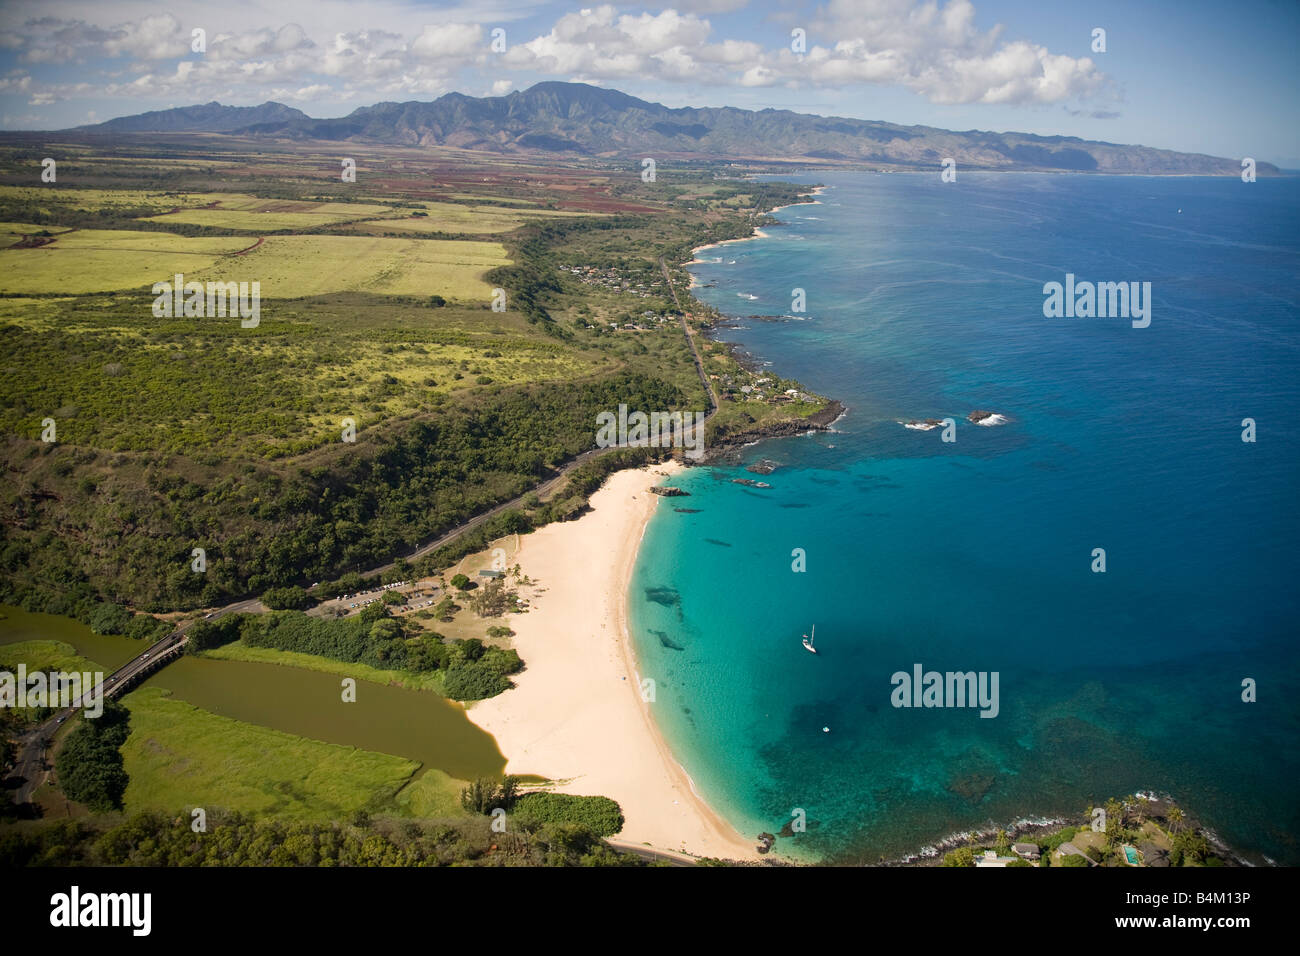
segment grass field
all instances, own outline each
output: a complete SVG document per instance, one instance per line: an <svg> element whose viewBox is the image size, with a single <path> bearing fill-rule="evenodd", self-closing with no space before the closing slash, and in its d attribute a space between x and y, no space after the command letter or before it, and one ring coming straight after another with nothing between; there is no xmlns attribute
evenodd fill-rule
<svg viewBox="0 0 1300 956"><path fill-rule="evenodd" d="M0 646L0 662L7 666L16 667L20 664L24 665L29 673L35 671L93 672L104 672L105 668L93 661L77 655L74 648L65 642L50 640L32 640L12 643Z"/></svg>
<svg viewBox="0 0 1300 956"><path fill-rule="evenodd" d="M145 221L166 223L176 222L221 229L252 231L308 230L344 222L369 218L393 212L391 206L375 204L300 201L262 198L244 194L201 194L186 197L190 206L196 200L201 207L215 202L216 208L184 208L177 212L149 217Z"/></svg>
<svg viewBox="0 0 1300 956"><path fill-rule="evenodd" d="M567 213L562 211L537 209L513 209L494 206L431 202L422 204L428 216L401 215L395 218L386 218L355 223L350 226L351 231L373 234L391 232L430 233L495 234L509 232L531 222L556 217L585 217L600 214L588 213Z"/></svg>
<svg viewBox="0 0 1300 956"><path fill-rule="evenodd" d="M0 429L39 438L41 420L48 414L57 420L60 441L124 451L221 449L224 457L242 449L257 455L277 454L338 440L341 418L353 417L362 432L389 417L428 409L442 397L527 382L585 379L612 365L609 358L561 346L528 327L519 316L482 309L413 309L409 303L386 303L355 294L264 306L260 328L243 330L238 321L218 319L155 320L148 292L111 298L51 299L0 299L0 320L13 347L0 363Z"/></svg>
<svg viewBox="0 0 1300 956"><path fill-rule="evenodd" d="M493 242L389 239L353 236L271 236L259 247L238 258L191 271L186 277L201 281L260 281L263 298L293 298L349 291L394 295L432 296L436 294L455 301L490 303L492 286L482 279L485 272L509 262L505 247ZM247 239L235 240L247 246Z"/></svg>
<svg viewBox="0 0 1300 956"><path fill-rule="evenodd" d="M203 194L174 192L160 189L75 189L52 184L39 186L0 186L0 203L19 203L32 210L49 213L61 208L80 210L124 209L129 210L156 208L161 212L177 206L203 205L217 197L204 198Z"/></svg>
<svg viewBox="0 0 1300 956"><path fill-rule="evenodd" d="M167 233L114 230L78 230L57 237L50 245L28 249L0 248L0 293L46 294L51 293L84 294L142 287L148 289L155 281L168 281L175 272L189 273L212 267L221 257L251 245L247 237L185 237Z"/></svg>
<svg viewBox="0 0 1300 956"><path fill-rule="evenodd" d="M167 697L160 688L145 688L129 694L124 700L131 712L131 734L122 750L130 781L124 801L127 812L157 809L173 813L185 807L222 808L290 818L343 819L356 810L392 807L395 796L419 766L415 761L302 738L220 716ZM416 806L439 805L439 781L433 780L411 802Z"/></svg>

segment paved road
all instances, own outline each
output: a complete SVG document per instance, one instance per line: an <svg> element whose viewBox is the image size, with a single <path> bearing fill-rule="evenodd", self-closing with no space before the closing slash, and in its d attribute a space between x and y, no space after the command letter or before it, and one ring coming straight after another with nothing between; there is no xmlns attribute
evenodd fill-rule
<svg viewBox="0 0 1300 956"><path fill-rule="evenodd" d="M683 853L672 851L657 850L638 844L627 843L622 841L606 838L605 842L619 851L633 854L652 861L666 861L670 866L685 867L693 867L699 865L693 857Z"/></svg>

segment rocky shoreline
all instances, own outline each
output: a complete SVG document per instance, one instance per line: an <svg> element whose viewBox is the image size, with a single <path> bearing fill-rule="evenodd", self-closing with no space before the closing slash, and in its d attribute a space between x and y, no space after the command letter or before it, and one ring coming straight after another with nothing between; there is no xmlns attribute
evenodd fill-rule
<svg viewBox="0 0 1300 956"><path fill-rule="evenodd" d="M820 431L828 431L831 424L845 414L846 408L837 400L832 399L825 408L805 418L783 420L765 424L758 424L753 427L730 433L719 439L710 442L700 464L715 463L736 452L741 448L762 440L800 435Z"/></svg>

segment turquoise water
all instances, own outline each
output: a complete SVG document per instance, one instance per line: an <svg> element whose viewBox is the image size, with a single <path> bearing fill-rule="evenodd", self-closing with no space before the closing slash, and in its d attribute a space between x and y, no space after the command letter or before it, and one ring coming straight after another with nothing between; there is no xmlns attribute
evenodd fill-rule
<svg viewBox="0 0 1300 956"><path fill-rule="evenodd" d="M785 208L769 238L700 251L697 295L739 321L721 336L850 409L833 433L770 441L745 450L743 461L779 460L768 491L731 483L741 468L693 468L677 480L693 497L663 500L647 531L630 591L631 621L643 675L657 679L656 719L703 795L744 832L777 831L803 809L808 830L777 841L778 853L845 862L897 857L968 828L1081 811L1092 801L1141 789L1168 792L1246 855L1300 864L1297 662L1300 422L1299 181L969 174L948 185L935 176L834 173L820 204ZM1125 319L1044 319L1042 285L1069 274L1094 281L1151 281L1152 324L1137 330ZM894 708L891 674L931 670L999 673L999 714L990 720L971 708ZM956 418L956 442L899 426L899 419ZM978 428L964 419L975 408L1006 414L1008 425ZM807 314L790 315L791 289L807 290ZM802 649L799 636L816 624L818 657ZM1257 421L1258 441L1240 440L1245 417ZM1242 702L1244 678L1257 682L1257 703ZM1094 548L1106 550L1106 573L1092 572ZM793 549L805 550L807 571L792 571Z"/></svg>

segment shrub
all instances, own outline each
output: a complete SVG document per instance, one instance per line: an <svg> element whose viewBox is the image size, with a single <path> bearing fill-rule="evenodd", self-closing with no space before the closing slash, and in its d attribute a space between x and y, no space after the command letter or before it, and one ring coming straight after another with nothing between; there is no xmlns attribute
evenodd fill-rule
<svg viewBox="0 0 1300 956"><path fill-rule="evenodd" d="M195 654L239 640L244 616L240 615L230 615L213 621L201 621L193 625L187 633L186 653Z"/></svg>
<svg viewBox="0 0 1300 956"><path fill-rule="evenodd" d="M583 796L543 792L524 794L515 801L513 815L518 820L537 824L552 823L580 824L603 837L618 833L623 828L624 818L618 803L604 796Z"/></svg>
<svg viewBox="0 0 1300 956"><path fill-rule="evenodd" d="M261 597L262 603L272 610L304 610L314 602L303 588L296 586L269 588Z"/></svg>
<svg viewBox="0 0 1300 956"><path fill-rule="evenodd" d="M452 667L447 670L443 685L447 696L453 699L464 701L484 699L495 696L512 686L507 678L491 668L480 664L472 663Z"/></svg>
<svg viewBox="0 0 1300 956"><path fill-rule="evenodd" d="M1086 867L1090 866L1088 859L1081 855L1077 854L1070 854L1062 859L1059 865L1065 867Z"/></svg>
<svg viewBox="0 0 1300 956"><path fill-rule="evenodd" d="M974 850L969 847L961 847L945 854L943 858L943 866L948 867L974 867L975 863Z"/></svg>

